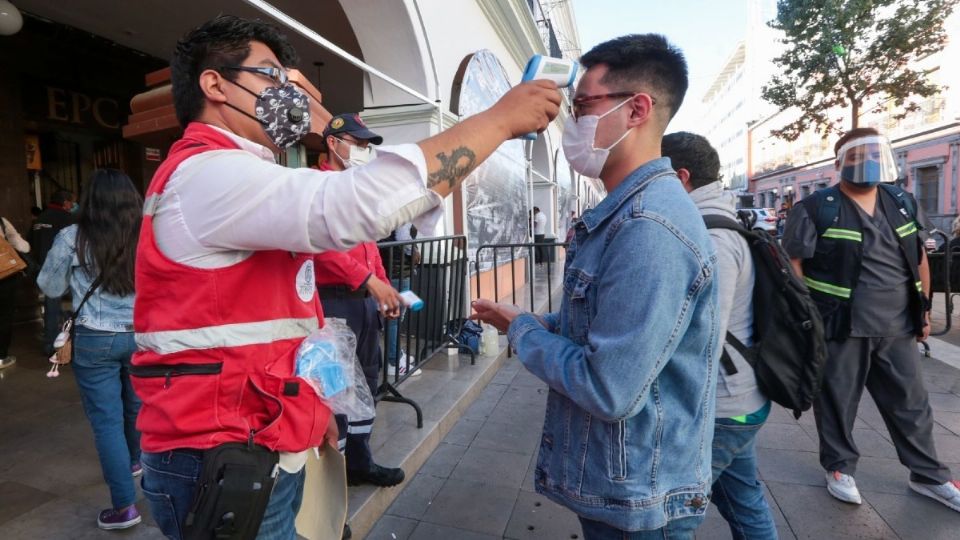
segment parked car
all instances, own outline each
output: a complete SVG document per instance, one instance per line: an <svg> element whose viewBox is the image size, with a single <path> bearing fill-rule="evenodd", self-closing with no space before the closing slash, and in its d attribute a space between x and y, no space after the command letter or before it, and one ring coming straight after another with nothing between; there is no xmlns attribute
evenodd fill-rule
<svg viewBox="0 0 960 540"><path fill-rule="evenodd" d="M738 215L748 228L756 230L763 230L772 235L776 236L777 232L776 227L776 213L775 209L769 208L747 208L738 210Z"/></svg>

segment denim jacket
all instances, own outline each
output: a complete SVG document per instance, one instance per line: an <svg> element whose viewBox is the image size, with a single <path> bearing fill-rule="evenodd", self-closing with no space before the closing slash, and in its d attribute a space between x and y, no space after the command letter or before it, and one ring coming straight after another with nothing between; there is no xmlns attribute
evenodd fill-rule
<svg viewBox="0 0 960 540"><path fill-rule="evenodd" d="M665 526L672 519L705 514L711 480L711 456L720 325L714 249L699 213L676 176L668 159L661 158L642 165L577 224L565 265L561 311L543 317L543 324L530 313L516 317L509 330L510 341L523 365L550 387L535 479L536 490L587 519L599 520L624 530L650 530Z"/></svg>
<svg viewBox="0 0 960 540"><path fill-rule="evenodd" d="M77 225L72 225L61 230L57 235L37 279L37 284L46 296L59 297L66 293L68 286L71 292L74 309L78 306L97 276L89 276L84 269L80 267L76 251ZM134 294L121 297L106 292L98 288L87 301L77 319L76 324L90 329L111 332L133 332L133 312Z"/></svg>

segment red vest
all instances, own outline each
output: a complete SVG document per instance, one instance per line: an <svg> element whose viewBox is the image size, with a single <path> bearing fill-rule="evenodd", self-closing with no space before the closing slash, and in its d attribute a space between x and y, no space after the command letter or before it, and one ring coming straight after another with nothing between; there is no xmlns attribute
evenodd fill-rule
<svg viewBox="0 0 960 540"><path fill-rule="evenodd" d="M132 382L142 404L136 427L142 432L141 447L151 453L180 448L207 449L224 443L252 441L273 450L295 452L320 445L332 412L305 382L295 376L294 358L297 347L322 318L314 282L312 254L296 254L284 251L258 251L242 262L223 268L210 269L194 268L170 260L158 249L153 230L153 215L168 179L183 160L205 151L238 148L229 138L204 124L191 123L157 171L148 189L136 263L136 293L134 321L138 350L133 357Z"/></svg>

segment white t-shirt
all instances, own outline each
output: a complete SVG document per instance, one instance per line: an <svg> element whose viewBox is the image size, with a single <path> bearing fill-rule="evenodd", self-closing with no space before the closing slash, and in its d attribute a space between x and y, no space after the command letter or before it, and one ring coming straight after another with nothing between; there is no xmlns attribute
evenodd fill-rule
<svg viewBox="0 0 960 540"><path fill-rule="evenodd" d="M534 235L545 235L546 224L547 220L545 215L542 211L535 214L534 219Z"/></svg>

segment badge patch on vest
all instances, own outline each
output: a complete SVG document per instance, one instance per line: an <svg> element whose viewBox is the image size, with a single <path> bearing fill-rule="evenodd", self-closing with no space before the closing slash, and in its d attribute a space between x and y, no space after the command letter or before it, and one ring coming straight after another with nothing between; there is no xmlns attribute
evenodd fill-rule
<svg viewBox="0 0 960 540"><path fill-rule="evenodd" d="M296 281L295 285L298 296L304 302L308 302L312 300L316 291L315 278L313 260L311 259L305 261L298 272L296 277Z"/></svg>

